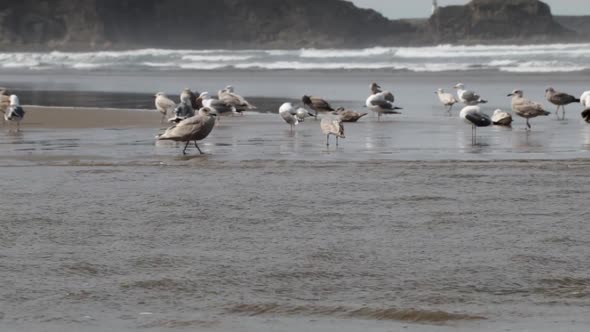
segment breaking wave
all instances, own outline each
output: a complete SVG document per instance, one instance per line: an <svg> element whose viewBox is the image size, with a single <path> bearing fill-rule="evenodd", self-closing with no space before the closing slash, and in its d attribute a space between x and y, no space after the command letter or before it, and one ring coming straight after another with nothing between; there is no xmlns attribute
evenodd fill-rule
<svg viewBox="0 0 590 332"><path fill-rule="evenodd" d="M590 70L590 43L580 44L512 45L477 45L471 46L449 45L441 45L430 47L377 47L362 49L310 49L288 50L179 50L147 49L124 51L80 52L22 52L0 53L0 70L22 71L31 70L117 71L230 70L385 70L419 72L468 71L473 70L514 72L519 73L576 72Z"/></svg>

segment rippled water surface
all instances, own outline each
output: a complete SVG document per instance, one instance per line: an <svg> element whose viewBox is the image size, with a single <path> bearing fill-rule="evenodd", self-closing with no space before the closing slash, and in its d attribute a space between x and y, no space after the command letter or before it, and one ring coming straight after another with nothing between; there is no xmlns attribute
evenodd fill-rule
<svg viewBox="0 0 590 332"><path fill-rule="evenodd" d="M25 125L19 134L0 126L0 331L160 331L164 329L194 331L514 331L586 331L590 325L590 234L588 223L590 126L579 119L579 106L569 106L566 121L557 121L554 115L532 120L533 132L526 133L523 119L516 119L513 128L479 128L477 145L471 145L471 128L458 119L456 109L450 117L437 105L433 91L441 83L458 81L460 74L433 78L411 77L407 86L399 76L391 79L405 114L379 122L371 114L355 124L345 124L346 139L327 148L317 121L308 119L292 132L277 114L250 114L222 119L209 138L199 144L207 155L199 156L193 147L182 157L180 144L153 142L161 128L139 128L47 129ZM497 106L506 109L505 86L522 85L538 100L549 77L471 77L491 101L482 109L490 114ZM324 78L320 75L308 88L332 97L334 104L359 109L370 74L356 82L338 82L350 72ZM288 97L300 93L306 77L299 75L289 87ZM578 79L556 78L566 89L581 88ZM280 89L264 90L258 95L275 95ZM266 74L256 74L252 81L263 81ZM291 81L275 72L276 80Z"/></svg>

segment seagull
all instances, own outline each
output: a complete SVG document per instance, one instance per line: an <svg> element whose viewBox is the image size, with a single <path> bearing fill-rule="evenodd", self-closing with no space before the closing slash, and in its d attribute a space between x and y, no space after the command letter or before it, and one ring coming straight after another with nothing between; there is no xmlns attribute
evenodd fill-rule
<svg viewBox="0 0 590 332"><path fill-rule="evenodd" d="M458 101L452 94L448 93L447 93L441 88L439 88L435 93L438 97L440 101L444 106L448 107L447 112L449 112L450 113L454 105L454 104L458 103Z"/></svg>
<svg viewBox="0 0 590 332"><path fill-rule="evenodd" d="M215 125L215 118L216 114L215 111L208 107L204 107L199 110L197 115L184 120L166 130L163 134L156 136L156 139L161 140L170 140L180 142L187 142L182 152L184 156L190 141L194 141L196 147L201 155L203 153L197 144L197 141L205 139L212 131Z"/></svg>
<svg viewBox="0 0 590 332"><path fill-rule="evenodd" d="M378 114L378 122L382 114L400 114L402 113L396 110L402 110L402 108L395 106L391 100L394 99L392 94L388 93L380 92L373 92L373 88L372 90L373 94L368 97L366 101L365 106ZM373 87L373 85L370 86Z"/></svg>
<svg viewBox="0 0 590 332"><path fill-rule="evenodd" d="M163 123L168 113L169 112L173 112L177 105L162 92L158 92L154 97L155 97L155 105L157 110L162 114L162 118L161 123Z"/></svg>
<svg viewBox="0 0 590 332"><path fill-rule="evenodd" d="M16 95L12 95L8 98L10 99L10 104L8 110L5 112L4 117L5 121L9 121L16 122L17 124L17 132L20 131L20 123L23 119L24 118L25 112L21 106L20 105L18 97Z"/></svg>
<svg viewBox="0 0 590 332"><path fill-rule="evenodd" d="M10 105L10 96L5 88L0 88L0 113L1 111L4 115L8 109Z"/></svg>
<svg viewBox="0 0 590 332"><path fill-rule="evenodd" d="M191 117L195 115L195 111L191 105L190 99L185 99L181 101L181 102L174 110L175 117L169 119L168 122L173 123L177 123L183 120Z"/></svg>
<svg viewBox="0 0 590 332"><path fill-rule="evenodd" d="M562 113L563 115L561 120L565 120L565 105L572 103L579 103L581 100L573 96L568 94L555 91L551 86L545 92L545 96L548 101L557 106L556 114L559 121L559 112L560 106L562 109Z"/></svg>
<svg viewBox="0 0 590 332"><path fill-rule="evenodd" d="M309 116L313 117L315 115L306 109L302 107L298 107L300 108L297 108L295 116L299 122L304 122L305 118Z"/></svg>
<svg viewBox="0 0 590 332"><path fill-rule="evenodd" d="M372 94L376 94L380 93L383 94L385 100L386 100L392 103L395 101L395 97L391 92L387 91L382 91L382 88L377 83L373 83L370 85L370 89Z"/></svg>
<svg viewBox="0 0 590 332"><path fill-rule="evenodd" d="M580 98L581 102L584 107L590 107L590 91L585 91L581 96Z"/></svg>
<svg viewBox="0 0 590 332"><path fill-rule="evenodd" d="M517 115L526 119L527 130L531 130L531 126L528 119L540 116L549 116L550 112L545 111L542 105L533 101L523 98L523 90L515 90L511 93L507 95L513 99L511 103L512 109Z"/></svg>
<svg viewBox="0 0 590 332"><path fill-rule="evenodd" d="M491 118L493 124L499 126L505 126L510 127L513 121L513 119L511 115L510 114L499 109L496 109L493 114Z"/></svg>
<svg viewBox="0 0 590 332"><path fill-rule="evenodd" d="M338 138L345 138L344 133L344 129L342 120L339 117L327 116L322 118L320 125L322 131L327 137L326 145L329 147L329 139L330 135L334 135L336 138L336 146L338 146Z"/></svg>
<svg viewBox="0 0 590 332"><path fill-rule="evenodd" d="M333 112L335 111L328 102L323 99L319 97L310 96L304 95L302 99L303 104L308 107L312 110L315 111L315 115L314 115L316 119L319 112Z"/></svg>
<svg viewBox="0 0 590 332"><path fill-rule="evenodd" d="M194 92L187 88L186 88L181 92L180 97L181 104L183 102L191 106L193 110L197 110L200 109L199 104L198 106L197 99L199 94L198 92Z"/></svg>
<svg viewBox="0 0 590 332"><path fill-rule="evenodd" d="M337 115L339 115L341 120L344 122L356 122L362 117L367 115L367 113L361 113L350 110L348 110L342 107L339 107L332 114Z"/></svg>
<svg viewBox="0 0 590 332"><path fill-rule="evenodd" d="M233 86L229 85L225 89L218 91L218 99L234 107L235 107L236 111L242 114L243 110L248 110L257 109L257 107L249 103L246 99L239 95L235 93Z"/></svg>
<svg viewBox="0 0 590 332"><path fill-rule="evenodd" d="M279 110L279 114L288 125L289 123L291 130L292 133L293 131L294 126L298 125L299 121L296 116L297 111L294 107L292 103L288 102L285 103L280 106Z"/></svg>
<svg viewBox="0 0 590 332"><path fill-rule="evenodd" d="M581 115L585 122L590 123L590 107L588 107L583 111L582 111Z"/></svg>
<svg viewBox="0 0 590 332"><path fill-rule="evenodd" d="M467 106L462 109L460 113L460 118L464 120L468 124L472 125L472 144L476 145L477 127L484 127L491 126L492 122L489 116L481 112L480 107L476 105L470 105L472 106Z"/></svg>
<svg viewBox="0 0 590 332"><path fill-rule="evenodd" d="M236 111L236 107L224 101L220 100L214 99L210 96L208 92L202 92L198 98L198 102L202 103L203 106L213 109L219 116L232 115Z"/></svg>
<svg viewBox="0 0 590 332"><path fill-rule="evenodd" d="M457 90L457 94L458 98L463 104L468 105L476 105L485 103L489 102L487 100L483 99L476 93L472 91L465 90L465 86L463 83L459 83L453 87Z"/></svg>

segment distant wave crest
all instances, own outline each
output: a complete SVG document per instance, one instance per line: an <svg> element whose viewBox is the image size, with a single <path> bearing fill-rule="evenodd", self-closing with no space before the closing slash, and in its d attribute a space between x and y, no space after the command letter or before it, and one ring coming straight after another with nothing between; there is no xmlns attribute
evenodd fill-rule
<svg viewBox="0 0 590 332"><path fill-rule="evenodd" d="M79 52L22 52L0 53L0 71L52 70L103 71L115 70L123 71L226 70L383 70L421 72L484 71L497 71L521 73L574 72L590 70L590 43L582 44L508 45L477 45L471 46L449 45L441 45L429 47L377 47L361 49L310 49L288 50L182 50L147 49L123 51Z"/></svg>

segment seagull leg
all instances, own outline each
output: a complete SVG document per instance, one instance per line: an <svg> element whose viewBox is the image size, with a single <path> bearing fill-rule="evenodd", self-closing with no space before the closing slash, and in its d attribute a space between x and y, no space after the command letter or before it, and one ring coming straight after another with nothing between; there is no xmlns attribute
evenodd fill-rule
<svg viewBox="0 0 590 332"><path fill-rule="evenodd" d="M559 113L560 107L558 104L556 113L557 119L558 120L560 120Z"/></svg>
<svg viewBox="0 0 590 332"><path fill-rule="evenodd" d="M204 154L200 149L198 145L197 146L197 142L195 139L194 143L195 141L195 146L198 150L200 154ZM188 143L187 144L188 146Z"/></svg>
<svg viewBox="0 0 590 332"><path fill-rule="evenodd" d="M17 121L17 130L15 131L20 132L20 121Z"/></svg>
<svg viewBox="0 0 590 332"><path fill-rule="evenodd" d="M186 151L188 146L190 142L191 141L187 141L185 146L182 152L184 156L185 154L186 156Z"/></svg>
<svg viewBox="0 0 590 332"><path fill-rule="evenodd" d="M526 120L527 130L531 130L531 126L529 122L529 121L528 117Z"/></svg>
<svg viewBox="0 0 590 332"><path fill-rule="evenodd" d="M338 136L336 136L336 147L338 147Z"/></svg>
<svg viewBox="0 0 590 332"><path fill-rule="evenodd" d="M329 135L328 133L326 143L327 147L329 147Z"/></svg>
<svg viewBox="0 0 590 332"><path fill-rule="evenodd" d="M562 111L563 117L562 115L562 120L565 120L565 107L566 106L562 105Z"/></svg>

